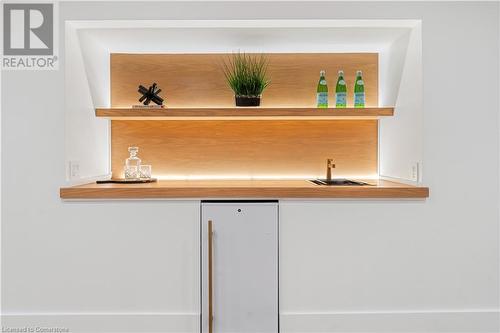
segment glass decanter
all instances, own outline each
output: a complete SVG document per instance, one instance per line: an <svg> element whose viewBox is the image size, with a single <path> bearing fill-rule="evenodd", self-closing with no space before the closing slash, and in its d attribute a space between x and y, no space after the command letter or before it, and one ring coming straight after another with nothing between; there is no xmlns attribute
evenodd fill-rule
<svg viewBox="0 0 500 333"><path fill-rule="evenodd" d="M139 178L140 167L141 163L141 159L137 157L137 152L138 154L139 148L137 147L129 147L128 149L130 156L126 159L125 164L124 171L125 179L135 179Z"/></svg>

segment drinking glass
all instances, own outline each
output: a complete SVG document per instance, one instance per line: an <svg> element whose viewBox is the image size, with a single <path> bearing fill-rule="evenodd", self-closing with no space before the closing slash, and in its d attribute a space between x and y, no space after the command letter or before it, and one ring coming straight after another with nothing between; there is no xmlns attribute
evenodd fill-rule
<svg viewBox="0 0 500 333"><path fill-rule="evenodd" d="M141 175L139 175L141 179L151 179L152 169L151 165L141 165L140 167L139 174Z"/></svg>
<svg viewBox="0 0 500 333"><path fill-rule="evenodd" d="M135 179L139 178L139 171L137 166L125 166L124 169L124 173L125 179Z"/></svg>

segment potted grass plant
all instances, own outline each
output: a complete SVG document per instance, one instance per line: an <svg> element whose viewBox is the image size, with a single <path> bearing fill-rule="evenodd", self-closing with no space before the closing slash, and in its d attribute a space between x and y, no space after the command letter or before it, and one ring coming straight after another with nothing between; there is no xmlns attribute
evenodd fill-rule
<svg viewBox="0 0 500 333"><path fill-rule="evenodd" d="M246 107L251 106L260 106L261 95L270 82L267 72L268 61L264 54L258 55L250 55L243 53L234 53L232 57L223 63L223 71L229 86L233 91L235 95L235 100L236 106L242 106Z"/></svg>

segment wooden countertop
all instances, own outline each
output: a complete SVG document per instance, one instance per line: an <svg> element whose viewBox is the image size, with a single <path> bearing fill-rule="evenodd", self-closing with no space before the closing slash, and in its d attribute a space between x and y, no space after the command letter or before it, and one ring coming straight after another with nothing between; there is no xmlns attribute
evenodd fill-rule
<svg viewBox="0 0 500 333"><path fill-rule="evenodd" d="M321 186L315 185L305 180L164 180L156 183L138 184L98 184L94 183L69 187L60 188L60 198L65 199L139 199L172 198L251 198L255 199L262 198L341 198L427 198L430 190L426 187L419 187L383 180L364 180L371 185L363 186Z"/></svg>

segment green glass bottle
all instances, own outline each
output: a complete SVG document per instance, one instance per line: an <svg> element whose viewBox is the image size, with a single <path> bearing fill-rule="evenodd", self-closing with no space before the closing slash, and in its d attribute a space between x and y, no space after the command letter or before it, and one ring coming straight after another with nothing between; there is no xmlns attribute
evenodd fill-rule
<svg viewBox="0 0 500 333"><path fill-rule="evenodd" d="M357 108L364 108L365 106L365 95L364 82L362 76L362 71L357 71L356 76L356 78L354 90L354 107Z"/></svg>
<svg viewBox="0 0 500 333"><path fill-rule="evenodd" d="M321 69L320 73L320 77L317 88L317 107L320 108L328 108L328 89L327 82L325 76L325 71Z"/></svg>
<svg viewBox="0 0 500 333"><path fill-rule="evenodd" d="M337 81L335 94L336 106L338 108L345 108L347 105L347 88L346 83L344 79L344 72L340 69L338 72L338 79Z"/></svg>

